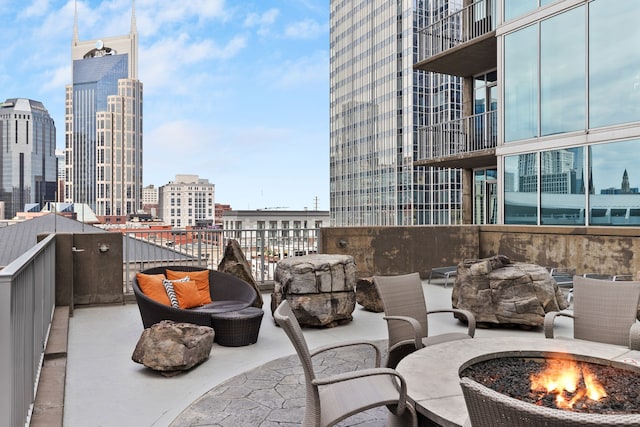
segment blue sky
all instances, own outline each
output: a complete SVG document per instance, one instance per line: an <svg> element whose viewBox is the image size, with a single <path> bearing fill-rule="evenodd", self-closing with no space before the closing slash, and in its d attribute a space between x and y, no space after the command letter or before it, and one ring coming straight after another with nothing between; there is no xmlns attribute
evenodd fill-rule
<svg viewBox="0 0 640 427"><path fill-rule="evenodd" d="M325 0L266 0L242 1L203 0L136 0L135 5L139 44L139 77L144 86L144 185L164 186L178 174L196 174L216 184L216 203L231 204L234 209L256 209L271 207L329 210L329 2ZM64 86L71 83L71 59L70 46L73 33L74 1L36 0L28 1L0 0L0 18L5 25L0 53L0 101L13 97L29 98L43 102L56 124L58 149L64 147ZM79 40L86 40L129 34L132 0L77 1Z"/></svg>

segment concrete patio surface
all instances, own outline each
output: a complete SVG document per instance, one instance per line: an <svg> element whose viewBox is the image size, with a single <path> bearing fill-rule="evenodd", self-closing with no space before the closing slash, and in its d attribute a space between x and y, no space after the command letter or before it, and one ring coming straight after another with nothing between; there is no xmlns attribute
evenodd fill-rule
<svg viewBox="0 0 640 427"><path fill-rule="evenodd" d="M299 425L302 418L304 390L296 381L302 372L291 344L283 331L274 324L270 309L270 294L263 294L265 311L257 343L246 347L224 347L214 344L208 360L189 371L173 377L165 377L131 360L131 356L143 329L137 304L80 308L75 309L69 323L68 351L64 406L64 427L113 426L288 426ZM382 349L386 346L387 329L382 313L371 313L356 305L353 321L348 324L328 329L305 328L304 333L310 348L337 342L356 339L379 341ZM443 288L443 281L435 280L430 284L423 282L428 309L451 308L451 287ZM438 314L429 317L430 335L453 330L466 331L466 325L460 323L449 314ZM365 415L351 417L340 425L377 426L384 422L385 413L383 409L368 411ZM509 336L528 334L542 335L542 329L529 330L493 328L476 330L476 337ZM327 360L340 361L337 365L350 362L361 363L366 356L357 353L328 356ZM570 320L564 318L555 334L564 336L572 336Z"/></svg>

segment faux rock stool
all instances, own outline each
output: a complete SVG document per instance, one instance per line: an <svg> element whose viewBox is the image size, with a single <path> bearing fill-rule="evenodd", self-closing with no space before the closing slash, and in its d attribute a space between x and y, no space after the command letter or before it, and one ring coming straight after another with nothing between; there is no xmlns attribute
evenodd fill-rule
<svg viewBox="0 0 640 427"><path fill-rule="evenodd" d="M351 321L356 302L355 288L356 280L356 267L352 256L346 255L314 254L298 257L287 258L278 262L275 272L275 282L271 300L271 308L272 314L283 299L288 300L295 315L301 325L307 326L333 327L339 324Z"/></svg>

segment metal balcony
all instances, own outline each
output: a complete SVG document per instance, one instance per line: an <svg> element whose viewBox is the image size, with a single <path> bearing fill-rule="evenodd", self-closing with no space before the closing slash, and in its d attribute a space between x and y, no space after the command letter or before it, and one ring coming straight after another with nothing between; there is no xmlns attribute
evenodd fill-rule
<svg viewBox="0 0 640 427"><path fill-rule="evenodd" d="M418 155L416 165L461 168L470 168L496 166L495 148L497 144L497 111L483 113L425 127L418 130Z"/></svg>
<svg viewBox="0 0 640 427"><path fill-rule="evenodd" d="M495 0L478 0L456 12L445 17L419 31L418 36L418 58L414 68L416 69L463 77L471 76L496 67L497 59L497 45L495 35Z"/></svg>

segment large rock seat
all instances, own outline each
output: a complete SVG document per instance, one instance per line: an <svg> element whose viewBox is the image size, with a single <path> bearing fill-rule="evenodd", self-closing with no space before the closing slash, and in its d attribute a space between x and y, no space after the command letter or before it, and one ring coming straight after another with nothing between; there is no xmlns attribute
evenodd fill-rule
<svg viewBox="0 0 640 427"><path fill-rule="evenodd" d="M569 306L566 298L546 268L538 265L511 261L506 256L500 255L491 258L466 260L458 265L457 274L452 293L452 308L471 310L480 326L501 325L519 325L529 327L541 327L544 323L544 317L547 312L563 310Z"/></svg>
<svg viewBox="0 0 640 427"><path fill-rule="evenodd" d="M283 299L288 300L293 311L300 324L306 326L331 327L353 320L352 314L355 308L356 298L355 294L356 274L356 266L352 256L346 255L314 254L304 256L288 258L279 261L276 267L274 289L271 300L271 308L272 314Z"/></svg>
<svg viewBox="0 0 640 427"><path fill-rule="evenodd" d="M144 330L133 352L132 360L154 370L159 371L164 375L170 375L175 372L188 370L206 360L209 356L213 343L215 334L213 328L186 323L177 323L169 320L165 320L155 324Z"/></svg>

